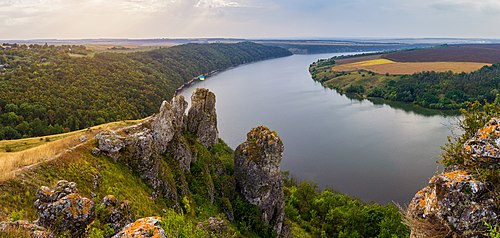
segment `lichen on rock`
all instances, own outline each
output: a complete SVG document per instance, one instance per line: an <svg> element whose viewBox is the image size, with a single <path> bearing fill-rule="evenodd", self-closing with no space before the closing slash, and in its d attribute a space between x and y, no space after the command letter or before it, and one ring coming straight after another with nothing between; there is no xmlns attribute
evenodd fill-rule
<svg viewBox="0 0 500 238"><path fill-rule="evenodd" d="M407 216L412 232L412 237L447 237L451 235L461 237L487 237L488 229L485 223L495 226L499 223L498 199L492 192L491 183L477 178L474 171L469 171L468 168L482 168L493 169L498 168L499 158L500 132L499 119L493 118L470 139L463 145L465 166L448 168L442 173L434 176L429 180L429 185L418 192L409 204Z"/></svg>
<svg viewBox="0 0 500 238"><path fill-rule="evenodd" d="M128 201L126 200L120 203L116 197L112 195L108 195L103 198L101 205L108 211L109 217L105 220L112 225L112 229L113 227L115 233L119 232L123 228L134 221L135 217L133 210Z"/></svg>
<svg viewBox="0 0 500 238"><path fill-rule="evenodd" d="M282 237L285 233L284 221L285 217L284 209L284 205L283 183L281 175L280 166L284 149L283 143L276 133L271 131L266 126L259 126L251 130L247 135L247 140L237 147L235 154L234 167L238 191L242 194L249 203L255 205L259 208L261 215L261 221L272 226L278 237Z"/></svg>
<svg viewBox="0 0 500 238"><path fill-rule="evenodd" d="M40 216L38 220L34 223L38 225L49 228L59 233L69 232L73 235L79 236L83 234L87 225L88 225L95 219L95 209L94 202L90 199L81 196L77 193L76 184L61 179L54 190L47 187L42 186L36 193L37 200L35 202L35 207Z"/></svg>
<svg viewBox="0 0 500 238"><path fill-rule="evenodd" d="M164 230L160 226L160 217L147 217L138 220L130 224L123 228L120 232L116 234L113 238L141 238L146 237L161 238L165 238L167 237Z"/></svg>
<svg viewBox="0 0 500 238"><path fill-rule="evenodd" d="M465 155L464 160L466 165L479 165L479 167L486 167L492 169L500 169L500 118L492 118L488 123L477 132L475 136L467 141L464 146L464 151Z"/></svg>

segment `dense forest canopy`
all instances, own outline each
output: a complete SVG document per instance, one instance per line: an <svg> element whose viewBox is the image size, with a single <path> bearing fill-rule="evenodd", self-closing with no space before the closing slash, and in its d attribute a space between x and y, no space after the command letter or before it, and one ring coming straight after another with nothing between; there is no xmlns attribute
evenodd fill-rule
<svg viewBox="0 0 500 238"><path fill-rule="evenodd" d="M149 51L124 54L116 53L98 53L94 54L83 46L71 46L3 44L0 48L0 139L15 139L24 137L39 136L86 128L98 124L120 120L142 118L155 112L162 100L171 98L179 86L196 76L216 70L221 70L234 66L255 61L291 55L289 51L276 47L265 46L248 42L231 44L189 44Z"/></svg>

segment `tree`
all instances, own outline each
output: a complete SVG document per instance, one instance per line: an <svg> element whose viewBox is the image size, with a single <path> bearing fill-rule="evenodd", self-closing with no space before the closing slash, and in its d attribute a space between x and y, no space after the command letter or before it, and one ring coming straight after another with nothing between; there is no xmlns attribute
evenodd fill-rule
<svg viewBox="0 0 500 238"><path fill-rule="evenodd" d="M21 138L21 134L16 130L13 128L9 126L3 128L3 133L4 139L10 140L11 139L17 139ZM2 134L1 132L0 134Z"/></svg>

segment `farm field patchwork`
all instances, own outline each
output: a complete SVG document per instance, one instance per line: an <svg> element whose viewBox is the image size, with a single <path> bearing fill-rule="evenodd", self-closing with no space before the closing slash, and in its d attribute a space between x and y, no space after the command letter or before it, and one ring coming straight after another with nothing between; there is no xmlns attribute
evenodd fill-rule
<svg viewBox="0 0 500 238"><path fill-rule="evenodd" d="M387 59L399 62L466 62L495 63L500 62L500 44L472 44L470 45L451 45L443 47L413 50L395 52L382 55L381 57Z"/></svg>
<svg viewBox="0 0 500 238"><path fill-rule="evenodd" d="M446 72L451 71L457 73L475 71L486 65L492 65L487 63L467 62L398 62L381 58L379 59L375 59L345 64L337 65L332 68L333 71L341 72L344 71L346 72L360 70L366 70L381 74L389 74L396 75L411 74L426 71Z"/></svg>

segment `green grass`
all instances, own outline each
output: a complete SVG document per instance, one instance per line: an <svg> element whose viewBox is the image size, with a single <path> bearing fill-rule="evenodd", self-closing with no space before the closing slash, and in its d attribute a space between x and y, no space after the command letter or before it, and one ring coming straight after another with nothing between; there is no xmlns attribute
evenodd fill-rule
<svg viewBox="0 0 500 238"><path fill-rule="evenodd" d="M179 194L180 210L174 211L171 207L168 200L160 196L155 199L151 199L152 189L134 172L125 165L104 156L95 156L90 153L92 144L81 147L70 153L66 153L60 158L39 165L23 172L16 177L0 183L0 221L5 221L14 216L18 219L24 219L32 221L39 217L33 205L37 189L41 186L47 186L54 187L58 180L67 180L77 183L78 192L83 196L90 198L93 192L97 197L93 199L98 205L104 196L111 194L117 197L121 201L128 200L137 218L152 216L162 216L162 225L170 237L215 237L215 235L197 228L196 223L205 221L210 217L217 217L226 221L228 228L224 237L236 237L241 236L236 226L230 223L222 210L220 205L224 199L218 198L212 204L208 198L209 188L213 188L215 183L219 186L228 178L227 176L213 177L217 170L222 169L232 175L232 164L233 152L222 140L211 150L206 149L192 136L187 135L185 139L193 153L197 158L197 162L193 164L193 170L189 173L182 173L175 160L167 154L164 159L169 178ZM93 234L101 234L106 224L101 224L91 227ZM99 186L93 191L94 179L95 174L99 174ZM12 230L7 237L15 236L18 231Z"/></svg>
<svg viewBox="0 0 500 238"><path fill-rule="evenodd" d="M49 186L53 186L61 179L76 182L80 194L86 197L90 197L90 193L93 192L97 195L96 201L100 201L103 197L109 194L115 195L120 201L129 200L131 205L137 216L142 216L161 215L161 210L166 207L164 199L159 198L155 200L150 199L152 189L148 186L137 176L124 165L115 162L108 158L102 156L98 157L91 155L88 148L81 148L58 159L41 165L13 179L0 183L0 220L6 220L5 218L13 212L24 210L25 213L22 219L35 220L38 216L33 206L37 189L42 185ZM98 174L102 175L99 181L99 186L94 192L92 189L94 181L94 175Z"/></svg>
<svg viewBox="0 0 500 238"><path fill-rule="evenodd" d="M375 88L384 86L391 80L399 80L401 76L391 75L387 75L371 73L367 71L361 71L355 71L346 73L343 75L337 75L334 73L328 74L327 72L318 74L318 77L328 77L329 80L323 81L323 85L329 88L335 89L341 92L346 92L351 85L362 86L365 90L365 92L369 92ZM367 94L363 94L366 96Z"/></svg>

